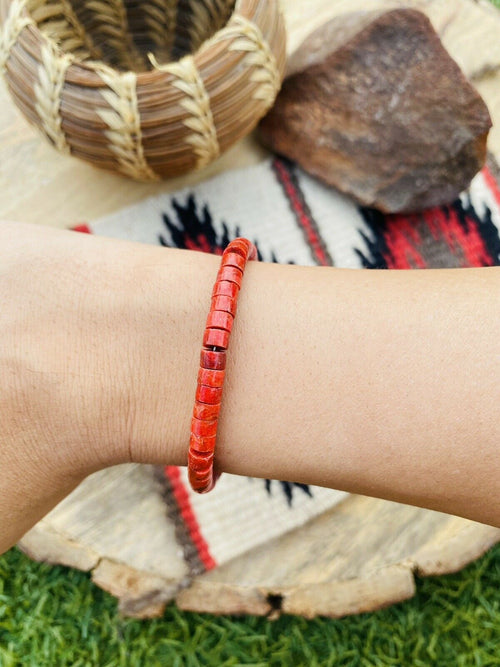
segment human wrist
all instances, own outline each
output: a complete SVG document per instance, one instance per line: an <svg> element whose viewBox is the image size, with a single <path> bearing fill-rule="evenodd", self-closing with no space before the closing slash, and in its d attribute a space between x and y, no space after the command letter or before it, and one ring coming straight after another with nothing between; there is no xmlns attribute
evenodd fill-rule
<svg viewBox="0 0 500 667"><path fill-rule="evenodd" d="M26 427L24 437L30 439L51 475L83 477L101 468L129 461L169 463L182 459L182 447L173 448L173 438L185 430L184 420L192 400L185 386L191 377L196 382L197 333L202 325L219 261L215 256L51 229L46 227L3 222L0 231L4 244L3 272L1 285L5 290L3 338L5 351L0 360L4 369L3 395L9 423L4 423L4 430L12 431L12 447L17 448L16 435L21 427L11 421L23 418ZM30 418L26 421L19 407L25 405ZM7 386L9 377L16 381Z"/></svg>
<svg viewBox="0 0 500 667"><path fill-rule="evenodd" d="M124 322L130 354L130 385L128 395L128 415L118 428L122 434L120 452L121 459L142 463L186 465L190 426L196 386L201 339L210 301L212 288L220 263L220 258L210 254L170 248L162 249L151 246L138 246L132 270L134 277L134 290L129 299L128 322Z"/></svg>

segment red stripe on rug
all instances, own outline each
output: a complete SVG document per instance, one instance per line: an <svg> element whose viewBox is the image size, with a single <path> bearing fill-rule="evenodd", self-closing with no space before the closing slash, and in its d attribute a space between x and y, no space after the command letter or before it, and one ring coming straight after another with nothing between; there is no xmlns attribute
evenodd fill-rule
<svg viewBox="0 0 500 667"><path fill-rule="evenodd" d="M392 214L387 216L387 226L384 232L384 237L389 253L387 257L385 257L388 269L405 269L426 268L427 265L424 259L417 249L421 239L417 226L418 218L416 215L405 215Z"/></svg>
<svg viewBox="0 0 500 667"><path fill-rule="evenodd" d="M389 253L386 261L388 269L418 269L429 268L425 256L425 251L421 252L425 245L425 235L430 232L435 242L445 242L453 256L457 258L462 267L479 267L492 265L493 261L482 237L475 221L466 216L460 219L456 203L446 207L435 207L424 211L418 214L398 215L388 215L386 219L387 225L384 231L384 237Z"/></svg>
<svg viewBox="0 0 500 667"><path fill-rule="evenodd" d="M493 174L489 168L485 166L482 171L482 174L485 180L486 185L491 191L499 208L500 208L500 189L498 184Z"/></svg>
<svg viewBox="0 0 500 667"><path fill-rule="evenodd" d="M312 217L304 200L302 193L299 191L295 180L287 166L279 159L273 160L273 166L297 219L301 226L305 234L308 243L318 264L324 266L332 266L333 262L325 250L325 245L319 234L316 224Z"/></svg>
<svg viewBox="0 0 500 667"><path fill-rule="evenodd" d="M71 228L72 231L75 231L85 233L92 234L92 230L90 228L87 224L80 224Z"/></svg>
<svg viewBox="0 0 500 667"><path fill-rule="evenodd" d="M174 497L177 503L180 513L189 532L191 539L206 570L210 570L216 567L217 563L210 553L208 544L202 534L193 509L190 502L188 493L181 479L180 471L177 466L170 466L166 465L164 469L165 476L169 479Z"/></svg>
<svg viewBox="0 0 500 667"><path fill-rule="evenodd" d="M437 207L424 212L424 219L435 240L436 239L444 239L453 254L458 257L463 256L463 267L474 267L491 266L493 261L475 222L466 216L465 218L466 226L461 223L455 205L451 205L445 209Z"/></svg>

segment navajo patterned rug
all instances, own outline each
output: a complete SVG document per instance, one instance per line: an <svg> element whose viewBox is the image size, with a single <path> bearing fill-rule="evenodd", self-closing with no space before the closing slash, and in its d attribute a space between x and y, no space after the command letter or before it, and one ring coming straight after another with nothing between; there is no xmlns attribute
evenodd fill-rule
<svg viewBox="0 0 500 667"><path fill-rule="evenodd" d="M252 168L226 173L191 189L151 198L125 210L75 229L79 231L155 244L220 254L232 238L245 235L256 244L260 261L368 269L414 269L500 265L500 191L496 164L491 160L470 186L453 204L412 215L384 215L374 210L357 207L352 201L308 176L294 164L279 157ZM212 494L200 496L191 492L184 469L167 466L156 470L166 505L166 520L172 521L187 564L192 575L208 570L300 525L344 499L347 493L282 481L262 480L223 475ZM245 521L245 535L238 528ZM249 493L252 497L251 513L248 504Z"/></svg>

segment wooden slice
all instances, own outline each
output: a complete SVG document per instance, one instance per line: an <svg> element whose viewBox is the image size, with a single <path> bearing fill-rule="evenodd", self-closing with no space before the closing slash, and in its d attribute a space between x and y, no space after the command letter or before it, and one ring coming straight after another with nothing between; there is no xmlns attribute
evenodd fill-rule
<svg viewBox="0 0 500 667"><path fill-rule="evenodd" d="M175 598L180 608L215 613L277 615L280 611L312 617L316 615L339 616L371 610L412 597L415 591L414 573L425 576L454 572L481 555L500 539L499 529L440 513L397 503L353 495L315 520L191 581L182 553L176 542L174 524L169 521L152 466L132 465L116 466L90 476L67 498L25 535L19 546L32 558L92 571L92 580L119 599L121 612L129 616L148 617L161 614L167 601Z"/></svg>
<svg viewBox="0 0 500 667"><path fill-rule="evenodd" d="M175 527L165 514L165 506L151 466L125 465L95 473L21 539L20 547L34 559L63 564L91 572L94 582L117 597L123 614L139 617L160 615L166 603L174 598L181 608L219 613L292 614L337 616L368 611L411 597L415 590L414 574L428 576L457 571L500 540L500 530L452 516L395 503L352 495L334 508L305 525L191 581L181 550L175 540ZM91 220L155 194L184 187L223 170L255 163L266 154L249 138L206 171L165 184L138 185L55 154L26 124L0 89L0 109L4 128L0 134L0 184L3 195L0 205L0 217L61 226ZM468 0L417 0L410 2L374 0L370 8L412 5L427 12L449 51L485 98L494 121L489 143L490 150L500 159L500 17L487 2ZM289 29L289 49L294 50L307 33L336 14L366 7L362 0L283 0Z"/></svg>
<svg viewBox="0 0 500 667"><path fill-rule="evenodd" d="M282 537L197 579L190 588L180 592L176 599L180 608L214 613L299 614L309 618L319 615L336 617L373 610L412 597L415 592L414 574L428 576L457 571L483 553L500 539L500 530L440 513L371 498L353 495L331 511L310 522L305 526Z"/></svg>

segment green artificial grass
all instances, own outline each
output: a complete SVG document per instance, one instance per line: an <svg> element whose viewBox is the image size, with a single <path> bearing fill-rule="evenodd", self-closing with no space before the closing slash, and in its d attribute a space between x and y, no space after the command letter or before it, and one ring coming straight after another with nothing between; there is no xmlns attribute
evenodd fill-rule
<svg viewBox="0 0 500 667"><path fill-rule="evenodd" d="M338 619L318 619L307 621L299 617L283 617L276 621L255 617L223 617L181 612L171 604L161 619L141 621L122 618L117 611L116 601L92 583L88 574L62 567L32 562L15 547L0 558L0 667L157 667L225 667L243 665L258 667L376 666L421 667L486 667L500 664L500 549L499 545L459 573L436 578L417 579L417 597L376 612Z"/></svg>

